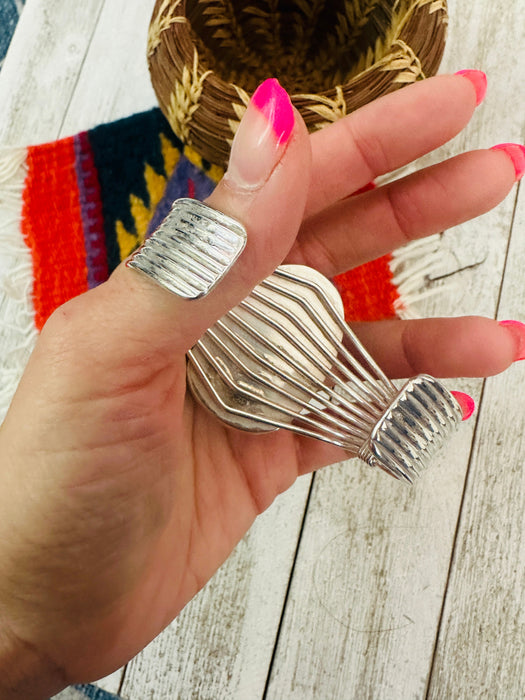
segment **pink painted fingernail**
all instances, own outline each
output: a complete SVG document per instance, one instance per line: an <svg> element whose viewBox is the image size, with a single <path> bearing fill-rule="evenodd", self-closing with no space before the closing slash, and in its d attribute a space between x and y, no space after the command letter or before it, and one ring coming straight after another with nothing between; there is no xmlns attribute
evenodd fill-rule
<svg viewBox="0 0 525 700"><path fill-rule="evenodd" d="M351 196L356 196L367 192L372 191L378 187L374 181L370 181L362 187L357 190L350 195Z"/></svg>
<svg viewBox="0 0 525 700"><path fill-rule="evenodd" d="M370 181L362 187L347 195L343 198L346 199L351 198L368 192L376 189L378 187L374 181Z"/></svg>
<svg viewBox="0 0 525 700"><path fill-rule="evenodd" d="M515 361L525 360L525 324L521 322L513 320L504 320L499 322L499 325L506 328L512 334L516 347L514 362Z"/></svg>
<svg viewBox="0 0 525 700"><path fill-rule="evenodd" d="M464 421L471 417L475 409L475 403L473 399L467 394L463 392L457 391L451 391L451 393L455 398L459 404L461 408L463 414L462 419Z"/></svg>
<svg viewBox="0 0 525 700"><path fill-rule="evenodd" d="M513 143L504 143L493 146L490 150L500 150L505 152L511 160L515 170L516 181L522 180L521 179L525 173L525 146Z"/></svg>
<svg viewBox="0 0 525 700"><path fill-rule="evenodd" d="M262 83L254 93L238 128L233 141L228 169L225 176L229 183L240 188L256 189L264 184L279 161L292 134L295 122L294 111L289 96L276 79L268 79Z"/></svg>
<svg viewBox="0 0 525 700"><path fill-rule="evenodd" d="M456 75L462 76L470 81L474 87L476 96L476 106L478 106L483 100L486 94L487 88L487 77L484 71L468 69L456 72Z"/></svg>

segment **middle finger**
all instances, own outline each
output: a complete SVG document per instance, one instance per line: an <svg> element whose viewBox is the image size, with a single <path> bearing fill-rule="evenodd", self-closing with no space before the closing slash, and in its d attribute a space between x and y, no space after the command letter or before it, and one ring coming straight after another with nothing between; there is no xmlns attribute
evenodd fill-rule
<svg viewBox="0 0 525 700"><path fill-rule="evenodd" d="M459 75L442 75L424 80L382 97L359 109L311 136L312 158L312 178L307 202L306 215L312 215L339 200L353 193L378 176L391 172L446 143L464 128L473 114L477 101L476 93L470 81Z"/></svg>
<svg viewBox="0 0 525 700"><path fill-rule="evenodd" d="M294 245L286 261L313 266L326 276L331 277L390 252L411 240L434 234L485 213L501 201L510 190L516 179L516 173L510 157L500 150L481 150L465 153L368 192L339 202L304 221Z"/></svg>

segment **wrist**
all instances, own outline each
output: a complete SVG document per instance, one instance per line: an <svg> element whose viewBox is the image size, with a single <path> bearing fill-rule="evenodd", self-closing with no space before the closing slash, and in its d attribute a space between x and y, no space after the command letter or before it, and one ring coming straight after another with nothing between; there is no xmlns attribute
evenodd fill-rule
<svg viewBox="0 0 525 700"><path fill-rule="evenodd" d="M68 685L65 675L46 655L38 651L32 644L22 641L10 632L0 618L0 700L46 700Z"/></svg>

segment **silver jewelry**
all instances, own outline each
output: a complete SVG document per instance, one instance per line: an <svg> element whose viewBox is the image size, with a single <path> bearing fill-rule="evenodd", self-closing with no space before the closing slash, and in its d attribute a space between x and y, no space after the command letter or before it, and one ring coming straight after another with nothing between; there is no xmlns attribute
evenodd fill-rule
<svg viewBox="0 0 525 700"><path fill-rule="evenodd" d="M198 299L208 294L228 272L246 245L247 235L245 228L234 219L196 200L190 199L179 199L174 202L168 215L154 232L132 256L127 262L127 266L143 272L154 281L172 293L187 299Z"/></svg>
<svg viewBox="0 0 525 700"><path fill-rule="evenodd" d="M400 391L384 374L345 322L341 299L332 284L318 272L304 266L282 266L257 286L247 298L210 328L188 354L188 383L194 397L228 425L252 432L265 432L281 428L337 445L397 478L410 482L426 467L433 454L462 420L462 412L458 403L443 385L426 374L409 380Z"/></svg>

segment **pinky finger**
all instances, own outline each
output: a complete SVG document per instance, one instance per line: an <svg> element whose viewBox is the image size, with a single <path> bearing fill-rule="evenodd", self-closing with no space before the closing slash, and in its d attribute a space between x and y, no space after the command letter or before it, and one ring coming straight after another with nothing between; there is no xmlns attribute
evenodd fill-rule
<svg viewBox="0 0 525 700"><path fill-rule="evenodd" d="M518 322L499 322L484 317L469 316L456 318L438 318L404 321L398 320L352 324L353 329L386 374L393 378L409 377L426 372L436 377L485 377L497 374L505 370L515 361L525 357L525 325Z"/></svg>

